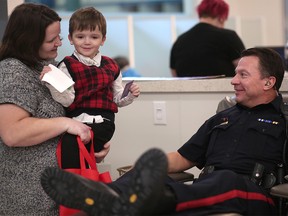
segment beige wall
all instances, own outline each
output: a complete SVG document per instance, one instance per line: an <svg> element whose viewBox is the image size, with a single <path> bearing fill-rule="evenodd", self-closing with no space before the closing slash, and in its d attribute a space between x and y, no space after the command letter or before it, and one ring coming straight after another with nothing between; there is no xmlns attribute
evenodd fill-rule
<svg viewBox="0 0 288 216"><path fill-rule="evenodd" d="M241 17L243 21L247 20L248 21L257 23L256 18L263 21L259 22L260 26L256 26L252 25L255 29L251 28L250 36L246 34L242 35L243 39L248 38L254 35L256 37L261 37L264 45L284 45L285 41L285 21L284 17L285 13L284 0L272 0L274 1L268 0L226 0L230 6L230 15L228 16L235 17Z"/></svg>

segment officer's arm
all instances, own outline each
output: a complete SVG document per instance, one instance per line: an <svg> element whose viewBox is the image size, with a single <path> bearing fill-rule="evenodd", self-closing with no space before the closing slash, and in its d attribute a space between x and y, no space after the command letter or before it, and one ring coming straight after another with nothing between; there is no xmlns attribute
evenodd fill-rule
<svg viewBox="0 0 288 216"><path fill-rule="evenodd" d="M180 154L176 151L177 152L171 152L167 154L168 162L168 173L170 173L181 172L193 167L197 164L190 161L185 158Z"/></svg>

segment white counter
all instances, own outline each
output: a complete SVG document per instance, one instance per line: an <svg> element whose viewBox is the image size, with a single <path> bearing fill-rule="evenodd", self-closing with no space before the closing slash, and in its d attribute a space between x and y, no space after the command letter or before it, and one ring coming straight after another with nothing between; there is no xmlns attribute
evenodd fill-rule
<svg viewBox="0 0 288 216"><path fill-rule="evenodd" d="M169 93L169 92L173 93L196 92L234 92L233 87L230 82L232 78L223 78L209 79L197 78L199 79L193 78L154 78L144 77L142 78L134 78L135 82L139 85L141 92L142 93L156 92L159 93L164 92ZM288 77L286 76L283 81L282 85L280 89L281 92L288 92ZM133 79L129 78L123 78L124 82Z"/></svg>

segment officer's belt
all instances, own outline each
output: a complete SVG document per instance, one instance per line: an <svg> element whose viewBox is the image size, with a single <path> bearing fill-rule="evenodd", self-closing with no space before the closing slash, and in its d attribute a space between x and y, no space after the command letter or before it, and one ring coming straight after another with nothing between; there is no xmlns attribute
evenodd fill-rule
<svg viewBox="0 0 288 216"><path fill-rule="evenodd" d="M260 178L256 179L253 175L253 173L250 175L248 175L236 173L238 175L253 182L254 183L264 188L265 189L269 189L274 186L276 182L276 178L274 174L273 173L269 173L265 174ZM201 178L205 176L206 175L218 170L223 170L225 169L221 169L214 167L216 166L207 166L205 167L204 167L199 175L199 178Z"/></svg>

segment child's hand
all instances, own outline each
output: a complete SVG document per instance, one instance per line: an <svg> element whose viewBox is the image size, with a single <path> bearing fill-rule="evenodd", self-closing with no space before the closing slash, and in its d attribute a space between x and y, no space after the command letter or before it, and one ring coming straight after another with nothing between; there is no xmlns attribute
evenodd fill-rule
<svg viewBox="0 0 288 216"><path fill-rule="evenodd" d="M39 77L40 79L41 81L43 77L46 73L47 73L52 70L49 66L44 66L42 72L41 72Z"/></svg>
<svg viewBox="0 0 288 216"><path fill-rule="evenodd" d="M104 146L104 148L99 152L97 152L94 154L96 158L96 162L99 163L104 159L109 152L110 150L110 144L108 141Z"/></svg>
<svg viewBox="0 0 288 216"><path fill-rule="evenodd" d="M140 94L140 89L138 85L134 83L133 83L129 89L129 90L133 96L138 97Z"/></svg>

